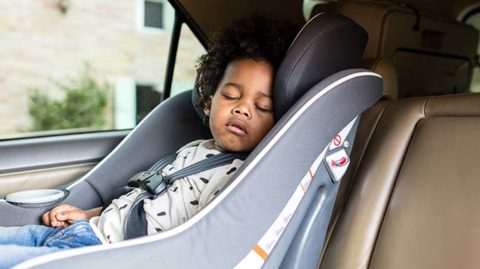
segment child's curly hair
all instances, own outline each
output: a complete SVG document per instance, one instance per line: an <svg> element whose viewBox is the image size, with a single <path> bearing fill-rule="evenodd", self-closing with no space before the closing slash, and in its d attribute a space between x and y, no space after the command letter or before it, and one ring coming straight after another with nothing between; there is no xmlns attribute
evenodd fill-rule
<svg viewBox="0 0 480 269"><path fill-rule="evenodd" d="M195 86L198 90L199 96L196 101L197 106L204 107L210 96L214 95L220 81L228 64L235 60L247 58L267 62L272 65L274 71L276 71L284 56L297 31L297 27L293 24L287 21L279 22L255 15L246 19L236 20L230 26L224 27L215 32L211 40L207 53L200 57L197 66L198 77Z"/></svg>

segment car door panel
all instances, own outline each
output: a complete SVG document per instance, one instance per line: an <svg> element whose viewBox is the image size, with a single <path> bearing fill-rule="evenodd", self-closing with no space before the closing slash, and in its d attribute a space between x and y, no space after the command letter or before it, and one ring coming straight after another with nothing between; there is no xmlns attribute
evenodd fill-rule
<svg viewBox="0 0 480 269"><path fill-rule="evenodd" d="M126 135L129 131L117 131L113 132L108 132L81 134L35 138L13 140L0 142L0 196L17 191L23 190L45 188L53 188L62 186L80 177L86 173L92 168L112 150Z"/></svg>

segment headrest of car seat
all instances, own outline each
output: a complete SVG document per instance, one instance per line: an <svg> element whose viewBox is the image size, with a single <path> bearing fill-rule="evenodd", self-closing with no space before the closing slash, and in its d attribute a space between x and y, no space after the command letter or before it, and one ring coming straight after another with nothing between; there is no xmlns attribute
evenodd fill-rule
<svg viewBox="0 0 480 269"><path fill-rule="evenodd" d="M361 58L368 39L366 31L350 19L335 13L320 13L309 20L296 37L289 49L277 72L274 89L275 114L275 118L279 119L290 107L300 97L311 87L325 78L339 71L351 68L360 67ZM198 98L198 89L192 90L192 102L195 109L200 118L204 119L205 117L202 107L195 105Z"/></svg>
<svg viewBox="0 0 480 269"><path fill-rule="evenodd" d="M362 67L370 70L382 76L383 86L383 97L390 99L398 99L398 79L396 70L393 62L387 59L379 57L380 58L364 59L362 62Z"/></svg>
<svg viewBox="0 0 480 269"><path fill-rule="evenodd" d="M200 118L204 124L204 125L209 126L207 120L206 116L203 109L204 108L199 105L198 106L197 100L199 100L200 96L199 89L195 86L194 87L192 91L192 96L191 101L195 111ZM198 75L198 73L196 79L195 84L193 85L197 85Z"/></svg>
<svg viewBox="0 0 480 269"><path fill-rule="evenodd" d="M277 72L274 88L275 117L278 119L308 90L317 83L329 76L339 71L346 69L360 67L362 55L368 39L368 33L352 20L336 13L322 13L313 17L302 29L294 40Z"/></svg>

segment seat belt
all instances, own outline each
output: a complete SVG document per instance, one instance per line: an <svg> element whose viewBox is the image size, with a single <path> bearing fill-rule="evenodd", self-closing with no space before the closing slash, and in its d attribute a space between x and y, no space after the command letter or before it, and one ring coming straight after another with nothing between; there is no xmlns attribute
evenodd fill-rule
<svg viewBox="0 0 480 269"><path fill-rule="evenodd" d="M171 154L163 158L153 165L149 170L135 174L128 182L128 187L141 188L143 191L134 201L125 221L124 230L124 240L147 235L147 224L145 212L143 209L143 201L148 198L153 199L165 193L168 189L176 180L211 169L231 163L236 159L244 160L248 156L248 152L243 152L239 153L221 153L195 163L181 169L167 176L161 172L167 165L172 163L176 158L176 154Z"/></svg>

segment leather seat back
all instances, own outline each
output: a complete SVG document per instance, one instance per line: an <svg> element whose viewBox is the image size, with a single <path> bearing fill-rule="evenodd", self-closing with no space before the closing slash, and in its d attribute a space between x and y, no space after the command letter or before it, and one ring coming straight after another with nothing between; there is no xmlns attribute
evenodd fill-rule
<svg viewBox="0 0 480 269"><path fill-rule="evenodd" d="M382 77L383 85L383 94L384 98L391 99L398 99L398 82L397 73L395 68L393 64L390 60L383 58L373 58L371 59L366 59L362 61L362 66L367 69L378 74Z"/></svg>
<svg viewBox="0 0 480 269"><path fill-rule="evenodd" d="M442 95L456 93L468 92L472 73L475 63L479 32L470 25L458 22L455 18L451 18L424 13L412 6L399 4L395 2L366 0L353 0L340 2L337 7L339 13L352 19L368 31L370 37L364 55L363 59L377 58L381 57L392 61L398 74L399 93L398 98L419 96Z"/></svg>
<svg viewBox="0 0 480 269"><path fill-rule="evenodd" d="M476 208L480 201L479 191L480 187L480 167L474 163L480 158L480 145L477 138L480 131L480 94L459 95L416 98L384 101L371 108L371 131L365 132L364 138L367 142L355 171L351 172L354 178L346 204L336 222L320 268L478 268L480 259L476 252L480 245L480 233L476 232L480 221L480 211Z"/></svg>

